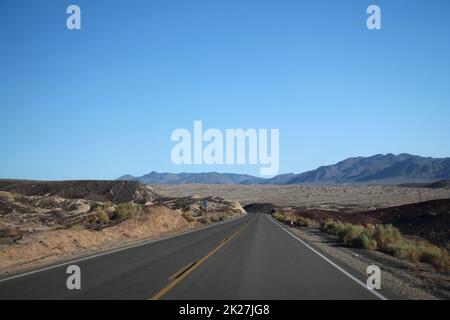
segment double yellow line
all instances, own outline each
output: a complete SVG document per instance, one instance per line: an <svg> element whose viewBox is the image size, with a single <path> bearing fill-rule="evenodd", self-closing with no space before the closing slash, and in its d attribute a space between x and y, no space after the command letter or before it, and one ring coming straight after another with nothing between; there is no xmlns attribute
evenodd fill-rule
<svg viewBox="0 0 450 320"><path fill-rule="evenodd" d="M221 243L200 260L196 263L192 263L184 268L177 274L171 277L172 281L165 287L160 291L148 300L159 300L171 290L196 269L228 243L240 233L250 222L248 222L236 232L230 236L221 241Z"/></svg>

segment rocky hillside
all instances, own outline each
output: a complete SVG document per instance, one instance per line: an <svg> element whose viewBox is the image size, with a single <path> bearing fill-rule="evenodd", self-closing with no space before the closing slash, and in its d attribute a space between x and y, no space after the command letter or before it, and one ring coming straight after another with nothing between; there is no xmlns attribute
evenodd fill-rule
<svg viewBox="0 0 450 320"><path fill-rule="evenodd" d="M154 202L161 197L154 189L139 182L125 181L38 181L16 180L0 180L0 191L10 192L26 196L53 196L68 199L80 199L101 202L111 202L115 204L129 202L144 204L148 202Z"/></svg>
<svg viewBox="0 0 450 320"><path fill-rule="evenodd" d="M169 208L175 210L181 210L181 212L188 212L192 213L194 217L203 215L204 211L203 205L206 200L207 204L207 211L208 215L213 216L221 216L225 215L232 216L244 214L246 212L238 202L228 201L220 197L209 197L187 196L189 197L169 198L164 198L158 203L161 205Z"/></svg>
<svg viewBox="0 0 450 320"><path fill-rule="evenodd" d="M150 187L137 182L113 181L75 181L53 182L23 181L8 181L2 180L0 184L0 243L9 243L21 238L24 234L57 229L65 229L78 226L92 230L98 230L114 226L126 220L141 215L147 207L156 206L170 209L174 214L185 215L191 220L203 218L202 205L206 199L208 203L208 215L212 221L224 220L245 213L239 203L230 202L218 197L163 197Z"/></svg>

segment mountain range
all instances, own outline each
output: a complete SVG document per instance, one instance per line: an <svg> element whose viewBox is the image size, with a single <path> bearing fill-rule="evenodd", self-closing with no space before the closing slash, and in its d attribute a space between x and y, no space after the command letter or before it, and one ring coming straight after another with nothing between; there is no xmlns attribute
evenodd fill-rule
<svg viewBox="0 0 450 320"><path fill-rule="evenodd" d="M322 166L314 170L298 174L292 173L279 175L272 178L264 178L243 174L219 173L215 172L203 173L159 173L154 171L140 177L125 175L116 180L139 181L148 184L187 184L191 183L206 184L237 184L246 185L255 184L278 185L325 185L348 184L393 184L416 183L429 183L450 178L450 158L438 158L424 157L407 154L378 154L370 157L352 157L332 165Z"/></svg>

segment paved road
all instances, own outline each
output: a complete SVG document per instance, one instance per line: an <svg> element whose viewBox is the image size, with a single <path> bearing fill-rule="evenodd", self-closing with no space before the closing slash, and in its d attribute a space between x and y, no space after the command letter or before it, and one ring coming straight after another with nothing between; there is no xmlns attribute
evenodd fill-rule
<svg viewBox="0 0 450 320"><path fill-rule="evenodd" d="M380 299L381 297L366 289L363 284L307 246L299 241L265 214L250 214L240 219L199 231L63 265L10 279L0 280L0 299L291 299ZM81 268L82 290L69 291L66 286L67 275L66 270L69 264L76 264Z"/></svg>

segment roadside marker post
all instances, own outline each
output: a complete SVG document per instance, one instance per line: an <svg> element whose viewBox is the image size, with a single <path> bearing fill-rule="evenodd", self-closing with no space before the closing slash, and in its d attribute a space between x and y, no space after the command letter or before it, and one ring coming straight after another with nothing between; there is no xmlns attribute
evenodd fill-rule
<svg viewBox="0 0 450 320"><path fill-rule="evenodd" d="M206 223L207 214L208 202L205 198L205 200L203 200L202 205L204 212L204 220Z"/></svg>

